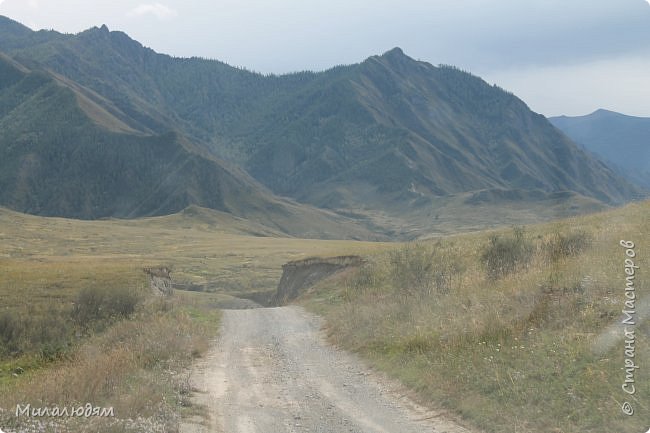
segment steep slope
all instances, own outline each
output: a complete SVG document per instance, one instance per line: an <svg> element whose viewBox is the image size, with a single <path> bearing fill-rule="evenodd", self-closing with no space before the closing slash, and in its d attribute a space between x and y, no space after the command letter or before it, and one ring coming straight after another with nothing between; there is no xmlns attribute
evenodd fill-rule
<svg viewBox="0 0 650 433"><path fill-rule="evenodd" d="M63 35L56 32L42 32L27 34L17 30L21 26L6 19L0 19L0 28L12 36L0 41L0 51L4 51L28 66L42 66L92 90L112 104L114 110L133 128L143 132L161 133L173 127L195 137L208 141L218 141L214 134L221 130L229 130L233 126L230 120L235 118L237 125L256 105L261 85L267 83L262 76L231 67L221 62L198 59L180 59L156 53L121 32L111 31L105 26L92 28L76 35Z"/></svg>
<svg viewBox="0 0 650 433"><path fill-rule="evenodd" d="M540 190L544 192L572 191L607 202L621 202L632 189L602 164L582 151L556 130L541 116L531 112L521 100L471 75L449 67L436 67L411 59L396 48L382 56L372 57L352 70L339 73L338 79L322 90L324 98L312 93L301 100L315 101L308 111L296 103L296 110L306 114L283 128L287 130L310 130L311 136L301 138L301 153L310 157L301 159L297 149L287 149L287 140L280 136L268 143L251 159L248 166L252 175L273 188L305 200L322 204L333 198L323 196L323 182L335 185L358 185L357 191L362 191L365 184L384 197L394 194L402 198L432 197L484 189L507 189ZM284 152L296 159L295 163L288 166L286 157L281 159L284 165L265 167L264 160ZM310 179L319 164L332 174L324 178ZM331 142L323 142L322 137L329 137Z"/></svg>
<svg viewBox="0 0 650 433"><path fill-rule="evenodd" d="M180 59L158 54L119 32L111 32L104 26L73 35L29 31L0 19L0 31L12 36L0 41L0 48L28 67L44 67L72 87L77 83L83 90L86 112L105 113L98 117L112 120L101 124L112 131L161 135L171 128L179 131L202 149L238 165L275 193L320 207L336 209L357 218L369 218L380 227L384 216L393 220L391 226L430 224L442 201L454 196L454 205L464 201L475 210L475 194L499 207L504 197L518 197L532 209L546 209L549 201L564 206L586 203L588 209L599 203L617 204L635 196L637 190L554 128L545 118L532 112L520 99L469 74L451 67L438 67L411 59L398 48L355 65L337 67L321 73L306 72L279 76L265 76L229 66L221 62L201 59Z"/></svg>
<svg viewBox="0 0 650 433"><path fill-rule="evenodd" d="M564 116L549 118L550 122L572 139L607 162L622 176L650 190L650 118L637 117L629 116L606 110L601 109L585 116L570 117Z"/></svg>
<svg viewBox="0 0 650 433"><path fill-rule="evenodd" d="M177 133L171 132L155 135L111 131L104 126L127 127L77 90L80 86L71 87L44 71L32 71L5 56L0 56L0 204L24 212L41 215L94 219L105 217L134 217L175 213L191 205L198 205L255 221L285 233L319 237L368 237L369 233L346 218L277 198L239 169L228 166L201 150Z"/></svg>

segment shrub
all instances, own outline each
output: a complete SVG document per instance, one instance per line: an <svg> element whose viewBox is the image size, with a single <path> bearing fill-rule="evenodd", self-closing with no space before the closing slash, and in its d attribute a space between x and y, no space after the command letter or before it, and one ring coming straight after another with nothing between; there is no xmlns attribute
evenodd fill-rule
<svg viewBox="0 0 650 433"><path fill-rule="evenodd" d="M43 358L47 360L53 360L58 358L64 354L68 348L74 332L70 322L70 309L67 307L52 305L47 309L36 314L26 321L26 332L28 341L23 349L26 351L38 351Z"/></svg>
<svg viewBox="0 0 650 433"><path fill-rule="evenodd" d="M420 294L430 294L435 290L441 293L449 293L454 279L459 279L464 269L460 255L451 244L439 242L434 245L427 245L420 243L412 243L390 253L390 273L394 287L401 290L407 295Z"/></svg>
<svg viewBox="0 0 650 433"><path fill-rule="evenodd" d="M488 245L484 249L481 255L481 260L486 269L489 279L499 279L518 270L527 266L532 258L534 247L531 241L526 238L523 228L515 227L511 236L506 236L494 235L490 237Z"/></svg>
<svg viewBox="0 0 650 433"><path fill-rule="evenodd" d="M390 273L393 285L397 289L399 289L409 296L418 293L430 292L432 288L433 272L433 252L424 245L419 243L411 243L390 253L389 259L391 271Z"/></svg>
<svg viewBox="0 0 650 433"><path fill-rule="evenodd" d="M67 342L71 335L71 331L66 322L69 316L69 311L61 308L51 307L44 311L29 311L25 314L20 315L8 312L0 314L0 354L5 355L29 352L39 352L47 359L51 359L53 353L62 353L67 345Z"/></svg>
<svg viewBox="0 0 650 433"><path fill-rule="evenodd" d="M73 319L79 326L87 328L92 325L99 326L108 322L128 317L134 313L138 304L142 301L142 294L128 288L120 288L110 289L94 287L90 287L82 290L77 297L72 314Z"/></svg>
<svg viewBox="0 0 650 433"><path fill-rule="evenodd" d="M0 314L0 354L5 355L19 350L20 346L20 341L25 331L24 327L24 323L13 314L9 312L4 312Z"/></svg>
<svg viewBox="0 0 650 433"><path fill-rule="evenodd" d="M550 239L545 242L543 248L546 256L549 260L554 262L567 257L579 255L583 251L591 245L592 240L589 234L583 231L579 231L566 234L564 234L557 232L552 235Z"/></svg>
<svg viewBox="0 0 650 433"><path fill-rule="evenodd" d="M456 280L460 286L460 280L465 269L464 261L460 252L455 248L453 244L447 244L439 241L434 248L434 261L433 286L439 293L448 293Z"/></svg>
<svg viewBox="0 0 650 433"><path fill-rule="evenodd" d="M380 271L378 263L370 261L365 263L354 272L350 277L346 279L345 284L346 291L345 294L345 298L350 301L352 294L358 294L364 291L377 290L381 285L381 276L379 275Z"/></svg>

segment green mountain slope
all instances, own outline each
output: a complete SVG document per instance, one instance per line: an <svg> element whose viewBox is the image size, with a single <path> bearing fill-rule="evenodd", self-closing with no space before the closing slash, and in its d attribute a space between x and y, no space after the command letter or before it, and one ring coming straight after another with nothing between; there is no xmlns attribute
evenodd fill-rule
<svg viewBox="0 0 650 433"><path fill-rule="evenodd" d="M32 32L9 20L0 18L1 50L30 69L45 68L81 96L79 105L93 122L114 133L128 133L133 136L163 135L172 128L204 151L240 167L274 193L322 208L331 208L389 231L402 226L432 227L432 218L444 203L453 203L454 211L463 213L457 204L464 203L475 212L477 193L482 204L498 206L510 196L549 216L558 216L555 209L549 213L548 201L566 207L585 202L585 208L624 202L639 191L555 129L545 118L532 112L520 99L469 74L451 67L438 67L411 59L398 48L355 65L337 67L320 73L305 72L278 76L265 76L229 66L221 62L196 58L180 59L156 53L120 32L111 32L104 26L70 36L52 32Z"/></svg>
<svg viewBox="0 0 650 433"><path fill-rule="evenodd" d="M548 119L573 140L599 156L608 163L622 176L650 190L650 118L628 116L607 110L600 109L589 115L573 117L561 116Z"/></svg>
<svg viewBox="0 0 650 433"><path fill-rule="evenodd" d="M370 237L369 233L346 218L275 197L241 170L228 166L201 150L177 133L171 132L155 135L111 131L106 125L122 128L126 126L83 94L46 72L33 71L5 57L0 57L0 204L21 211L33 214L91 219L106 217L132 217L175 213L191 205L198 205L255 221L281 232L318 237ZM339 227L348 225L345 231Z"/></svg>
<svg viewBox="0 0 650 433"><path fill-rule="evenodd" d="M521 100L471 75L449 67L436 67L411 59L396 48L382 56L371 57L360 65L326 72L321 79L323 83L306 88L299 97L283 104L284 110L272 109L275 114L254 139L258 145L246 165L250 173L274 190L320 205L354 206L355 197L376 197L378 207L386 206L386 201L420 199L485 189L521 189L547 192L572 191L606 202L621 202L632 189L602 164L581 150L549 124L545 118L530 111Z"/></svg>

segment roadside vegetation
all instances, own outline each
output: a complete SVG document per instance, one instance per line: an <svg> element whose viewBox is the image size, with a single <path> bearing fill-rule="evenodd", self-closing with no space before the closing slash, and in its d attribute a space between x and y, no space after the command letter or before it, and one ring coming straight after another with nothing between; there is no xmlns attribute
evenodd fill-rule
<svg viewBox="0 0 650 433"><path fill-rule="evenodd" d="M185 214L131 221L81 221L33 217L0 209L0 424L11 432L16 404L69 406L90 403L97 407L114 407L115 418L67 420L52 418L21 420L23 431L125 432L174 431L180 416L200 414L202 408L190 406L188 365L205 350L218 328L218 307L232 295L272 289L279 282L283 263L311 256L363 255L369 263L338 281L326 281L301 302L326 317L333 342L359 353L373 364L409 385L424 402L442 407L489 432L643 432L650 409L649 321L637 326L637 393L631 398L622 392L623 341L602 342L599 337L608 326L620 321L624 290L624 249L618 245L621 238L637 243L639 273L636 284L640 301L648 296L648 201L603 213L546 224L460 235L405 244L307 240L250 236L238 226L226 226ZM202 290L191 292L177 291L171 299L153 298L142 267L174 264L173 280ZM623 417L620 406L627 396L637 411L634 417Z"/></svg>
<svg viewBox="0 0 650 433"><path fill-rule="evenodd" d="M324 282L300 301L326 318L332 342L363 355L374 367L387 372L409 386L423 402L439 406L487 432L512 433L557 432L645 432L650 413L650 326L640 318L647 314L648 280L643 270L649 269L648 244L650 201L607 212L547 224L462 235L407 244L368 256L367 264L337 281ZM623 331L618 329L614 338L602 338L609 325L620 323L625 294L624 249L618 243L623 239L635 242L639 271L635 282L640 322L636 328L636 395L627 395L620 389L625 380ZM625 416L620 407L626 400L637 410L635 416Z"/></svg>
<svg viewBox="0 0 650 433"><path fill-rule="evenodd" d="M218 330L219 308L232 302L234 296L259 292L272 293L282 273L282 263L315 255L361 254L387 248L388 244L364 242L310 240L254 236L245 222L222 219L210 212L193 209L171 216L129 220L83 221L30 216L0 208L0 427L12 431L17 421L14 416L17 404L52 407L91 403L96 407L114 407L115 417L107 419L62 420L57 418L19 419L21 431L100 432L139 432L176 431L179 417L201 415L202 408L189 404L189 367L196 356L201 356ZM174 282L193 291L176 290L171 299L153 297L143 267L172 266Z"/></svg>
<svg viewBox="0 0 650 433"><path fill-rule="evenodd" d="M149 281L142 268L126 262L85 258L68 261L49 261L2 260L0 328L0 422L3 428L25 431L96 432L161 432L176 431L183 413L201 410L189 404L189 365L208 348L210 339L217 334L219 313L206 293L199 302L192 294L179 293L169 298L155 296L149 287ZM38 408L78 408L87 404L104 409L113 408L113 417L16 417L16 406Z"/></svg>

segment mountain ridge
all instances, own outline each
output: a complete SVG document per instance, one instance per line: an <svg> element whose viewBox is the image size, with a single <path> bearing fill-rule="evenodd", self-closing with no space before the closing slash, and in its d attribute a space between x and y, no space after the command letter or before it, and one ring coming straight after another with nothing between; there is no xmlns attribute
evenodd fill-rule
<svg viewBox="0 0 650 433"><path fill-rule="evenodd" d="M87 115L80 105L78 86L70 87L45 71L32 71L0 58L0 161L0 203L13 209L37 215L93 219L112 217L127 218L174 214L195 204L248 219L287 234L320 237L343 237L366 238L377 237L350 219L276 197L239 168L219 160L174 131L158 135L149 135L110 131ZM311 226L310 219L320 224L321 230ZM340 229L341 225L348 225L345 231Z"/></svg>
<svg viewBox="0 0 650 433"><path fill-rule="evenodd" d="M599 109L589 114L582 116L566 116L550 117L550 122L572 139L605 161L620 175L633 182L650 191L650 147L648 139L650 135L650 118L638 116L632 116L605 109Z"/></svg>
<svg viewBox="0 0 650 433"><path fill-rule="evenodd" d="M104 25L70 36L51 31L30 32L0 20L0 33L13 35L0 41L0 50L15 62L53 76L73 90L87 115L109 131L134 137L163 136L173 130L196 150L242 169L273 194L313 206L358 215L381 226L384 217L394 220L393 226L414 224L424 230L436 223L423 221L422 216L432 211L442 199L485 190L528 190L532 193L520 195L534 201L540 194L550 197L568 191L608 205L622 203L634 195L636 189L576 145L514 95L454 67L438 66L412 59L397 47L353 65L339 66L320 72L301 72L283 75L264 75L237 68L216 60L177 58L155 52L121 32L111 31Z"/></svg>

